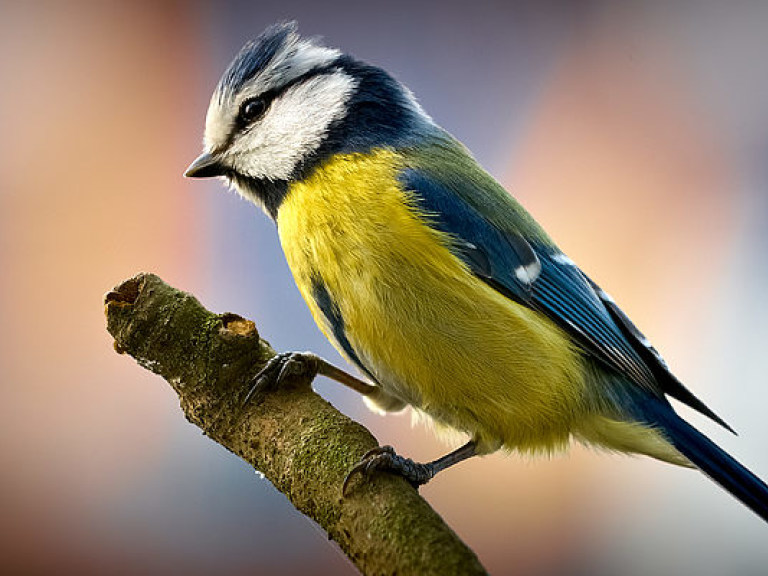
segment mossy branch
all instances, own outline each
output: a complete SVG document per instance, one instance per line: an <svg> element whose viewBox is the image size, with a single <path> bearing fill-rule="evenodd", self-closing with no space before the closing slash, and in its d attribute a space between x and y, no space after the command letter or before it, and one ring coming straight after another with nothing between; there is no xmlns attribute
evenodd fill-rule
<svg viewBox="0 0 768 576"><path fill-rule="evenodd" d="M378 445L374 437L363 427L345 416L311 390L309 379L299 378L284 383L260 402L241 407L248 382L276 352L260 337L254 323L235 314L215 314L207 310L192 296L169 286L153 274L139 274L116 287L105 296L107 326L118 352L130 354L143 367L163 376L178 394L185 417L212 439L255 467L303 513L317 522L340 547L363 574L486 574L476 556L404 479L388 474L376 474L368 482L355 481L345 499L341 495L342 480L364 452Z"/></svg>

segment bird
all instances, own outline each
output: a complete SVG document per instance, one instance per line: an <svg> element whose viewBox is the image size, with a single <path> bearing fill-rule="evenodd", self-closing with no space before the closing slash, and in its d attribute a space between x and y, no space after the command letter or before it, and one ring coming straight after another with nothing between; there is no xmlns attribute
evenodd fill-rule
<svg viewBox="0 0 768 576"><path fill-rule="evenodd" d="M319 328L361 376L355 376L310 353L288 352L276 355L250 384L246 401L263 394L293 373L325 374L361 393L368 405L380 412L396 412L408 407L440 431L458 431L470 440L439 459L422 464L400 455L390 446L380 446L363 455L344 480L343 494L353 478L386 471L402 475L416 487L426 483L439 472L471 457L503 450L533 455L557 454L575 442L616 452L644 455L679 466L699 469L768 523L768 485L677 414L669 397L684 403L733 433L732 429L673 375L664 359L614 301L565 254L515 198L479 165L467 148L428 115L407 87L385 70L299 34L296 22L275 23L241 49L222 75L212 95L205 119L204 151L184 172L188 178L219 177L273 220L291 273Z"/></svg>

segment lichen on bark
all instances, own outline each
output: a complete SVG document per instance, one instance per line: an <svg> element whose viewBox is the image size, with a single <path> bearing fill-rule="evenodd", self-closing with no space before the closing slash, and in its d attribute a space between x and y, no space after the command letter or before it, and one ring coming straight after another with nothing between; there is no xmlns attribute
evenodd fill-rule
<svg viewBox="0 0 768 576"><path fill-rule="evenodd" d="M192 295L179 291L152 274L140 274L121 283L104 297L108 331L115 339L115 351L129 354L143 367L162 376L175 390L186 418L212 439L255 467L303 513L315 520L328 534L363 574L486 574L475 555L406 480L389 474L377 474L363 482L355 482L346 497L341 497L342 480L361 455L378 444L369 431L342 414L313 391L306 377L291 378L258 402L242 405L249 382L275 353L267 341L261 338L254 323L233 313L215 314L205 309Z"/></svg>

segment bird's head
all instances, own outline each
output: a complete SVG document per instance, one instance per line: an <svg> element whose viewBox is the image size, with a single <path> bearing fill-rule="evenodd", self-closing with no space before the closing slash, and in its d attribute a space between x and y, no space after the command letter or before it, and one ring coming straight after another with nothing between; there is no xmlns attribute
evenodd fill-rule
<svg viewBox="0 0 768 576"><path fill-rule="evenodd" d="M245 197L262 206L274 218L290 182L301 178L328 157L336 153L365 152L377 147L396 147L406 145L433 125L407 89L380 68L368 65L338 51L321 45L316 40L299 37L295 23L273 25L242 48L222 76L211 99L206 118L203 154L190 165L185 174L189 177L225 177Z"/></svg>

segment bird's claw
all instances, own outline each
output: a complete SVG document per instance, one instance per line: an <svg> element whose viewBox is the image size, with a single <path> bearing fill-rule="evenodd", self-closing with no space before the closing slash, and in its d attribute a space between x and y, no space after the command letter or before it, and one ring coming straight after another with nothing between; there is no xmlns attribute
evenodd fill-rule
<svg viewBox="0 0 768 576"><path fill-rule="evenodd" d="M252 379L247 393L242 402L243 407L256 397L262 396L271 390L275 389L288 378L299 376L314 378L318 371L320 359L314 354L307 352L286 352L275 355L265 365Z"/></svg>
<svg viewBox="0 0 768 576"><path fill-rule="evenodd" d="M385 445L372 449L365 453L358 463L351 468L345 477L342 487L342 497L346 496L348 487L352 478L357 474L366 479L376 470L381 470L397 474L403 477L415 488L426 483L434 476L435 472L430 464L418 463L409 458L405 458L397 454L392 446Z"/></svg>

